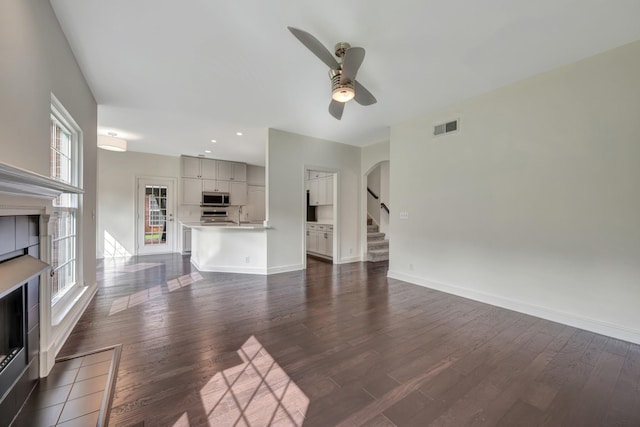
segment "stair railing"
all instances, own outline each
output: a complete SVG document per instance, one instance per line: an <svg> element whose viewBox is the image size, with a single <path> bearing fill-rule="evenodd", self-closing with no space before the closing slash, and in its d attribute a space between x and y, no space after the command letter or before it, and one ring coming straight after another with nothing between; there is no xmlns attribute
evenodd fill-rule
<svg viewBox="0 0 640 427"><path fill-rule="evenodd" d="M375 199L377 200L379 199L379 195L378 197L368 186L367 189L367 190L370 195Z"/></svg>
<svg viewBox="0 0 640 427"><path fill-rule="evenodd" d="M388 207L383 201L380 205L381 209L384 209L387 213L388 215L390 212Z"/></svg>

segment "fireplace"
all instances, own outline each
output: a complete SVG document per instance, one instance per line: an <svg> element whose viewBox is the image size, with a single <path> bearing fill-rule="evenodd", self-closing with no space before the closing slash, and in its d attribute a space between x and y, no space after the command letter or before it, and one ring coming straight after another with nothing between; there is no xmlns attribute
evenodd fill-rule
<svg viewBox="0 0 640 427"><path fill-rule="evenodd" d="M0 420L12 420L37 382L39 375L40 330L39 325L39 294L40 274L48 268L47 264L39 260L39 216L0 216Z"/></svg>
<svg viewBox="0 0 640 427"><path fill-rule="evenodd" d="M2 372L24 347L24 305L23 288L21 287L13 291L0 300L0 377L2 376Z"/></svg>

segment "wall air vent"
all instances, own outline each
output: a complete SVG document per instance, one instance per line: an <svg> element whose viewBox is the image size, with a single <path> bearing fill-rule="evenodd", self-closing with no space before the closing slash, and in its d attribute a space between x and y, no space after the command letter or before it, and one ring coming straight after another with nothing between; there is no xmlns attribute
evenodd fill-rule
<svg viewBox="0 0 640 427"><path fill-rule="evenodd" d="M459 119L451 121L444 123L435 125L434 128L433 135L436 136L445 134L458 131L459 129Z"/></svg>

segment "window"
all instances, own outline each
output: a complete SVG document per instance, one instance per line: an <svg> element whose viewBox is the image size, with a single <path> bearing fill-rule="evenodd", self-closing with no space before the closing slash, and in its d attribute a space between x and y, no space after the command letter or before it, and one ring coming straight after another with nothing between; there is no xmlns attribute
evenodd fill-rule
<svg viewBox="0 0 640 427"><path fill-rule="evenodd" d="M50 222L52 239L51 244L51 257L50 261L54 272L51 283L51 305L55 304L76 285L78 278L78 246L77 225L79 217L79 195L65 193L54 199ZM78 186L79 166L78 146L79 142L79 129L73 120L59 103L52 97L50 156L50 173L52 178L74 186Z"/></svg>

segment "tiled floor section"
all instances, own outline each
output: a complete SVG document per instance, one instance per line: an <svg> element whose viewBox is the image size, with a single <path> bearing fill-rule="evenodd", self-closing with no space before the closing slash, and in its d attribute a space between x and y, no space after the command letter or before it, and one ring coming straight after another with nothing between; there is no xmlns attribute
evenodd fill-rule
<svg viewBox="0 0 640 427"><path fill-rule="evenodd" d="M103 402L108 405L112 388L109 375L112 365L117 369L118 349L113 349L98 352L57 362L48 377L41 380L12 426L17 427L49 427L53 426L68 427L86 427L98 425L101 409ZM113 372L114 381L118 372ZM109 407L104 407L105 412Z"/></svg>

